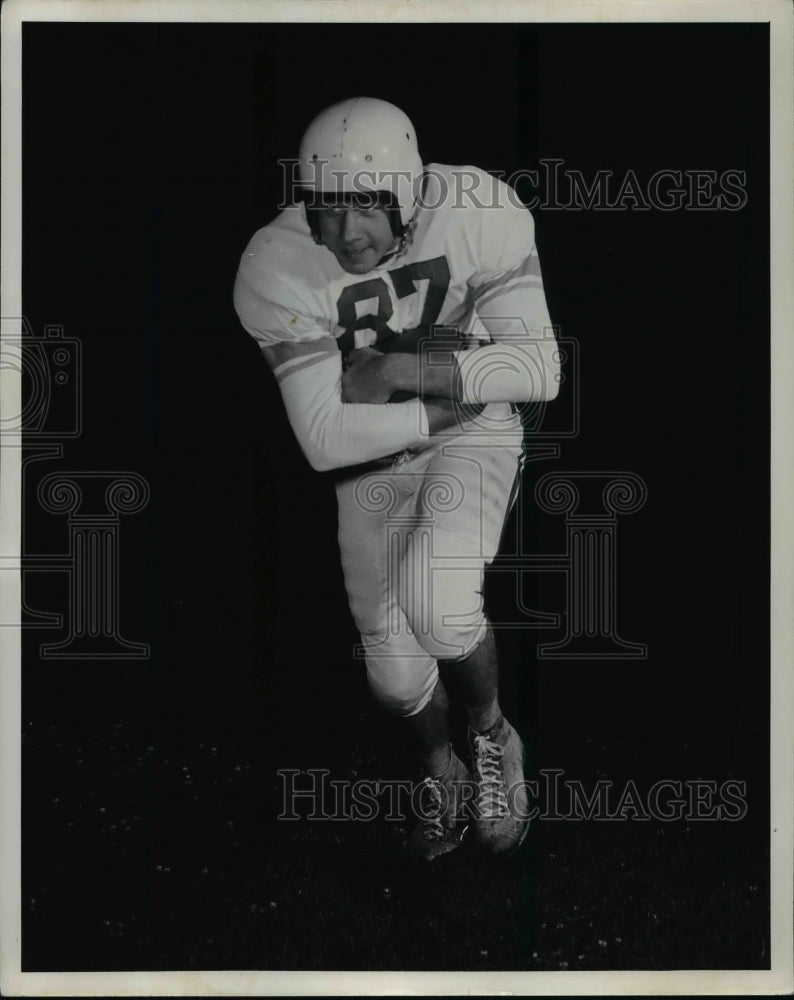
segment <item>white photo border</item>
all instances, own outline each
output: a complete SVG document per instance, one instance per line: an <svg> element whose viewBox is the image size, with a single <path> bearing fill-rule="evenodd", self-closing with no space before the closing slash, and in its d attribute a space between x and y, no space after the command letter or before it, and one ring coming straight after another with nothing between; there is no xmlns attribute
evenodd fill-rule
<svg viewBox="0 0 794 1000"><path fill-rule="evenodd" d="M0 268L2 316L21 316L21 40L24 21L229 22L355 22L416 23L480 21L545 23L766 22L770 27L771 161L771 288L772 408L771 475L772 507L771 588L771 969L754 971L592 972L316 972L196 971L85 973L27 973L21 971L20 629L0 627L0 776L3 806L0 841L0 988L5 995L374 995L514 994L518 995L695 994L771 994L792 992L792 885L794 881L794 634L794 366L794 81L794 8L788 0L508 0L499 4L438 0L29 0L6 0L2 9L2 231ZM0 548L5 572L0 575L0 621L18 621L21 607L20 548L21 510L20 441L5 434L0 459ZM18 372L0 358L2 377L1 417L20 412L21 386Z"/></svg>

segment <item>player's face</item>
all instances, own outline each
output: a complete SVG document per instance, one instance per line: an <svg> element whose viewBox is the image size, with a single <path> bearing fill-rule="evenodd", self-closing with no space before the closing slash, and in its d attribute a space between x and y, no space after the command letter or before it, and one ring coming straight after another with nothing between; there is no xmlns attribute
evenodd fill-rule
<svg viewBox="0 0 794 1000"><path fill-rule="evenodd" d="M387 209L369 200L357 199L347 201L318 210L319 229L323 244L334 254L341 267L349 273L362 274L372 270L397 242L393 234Z"/></svg>

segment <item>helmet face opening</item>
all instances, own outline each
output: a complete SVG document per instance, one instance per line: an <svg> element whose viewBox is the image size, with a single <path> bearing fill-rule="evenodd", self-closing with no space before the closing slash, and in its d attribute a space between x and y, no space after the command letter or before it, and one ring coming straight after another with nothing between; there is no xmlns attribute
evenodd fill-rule
<svg viewBox="0 0 794 1000"><path fill-rule="evenodd" d="M316 241L319 237L319 211L346 210L350 208L366 211L375 208L382 208L387 212L393 235L398 239L403 236L405 228L401 218L400 210L393 193L389 191L382 191L347 193L338 194L333 192L315 191L309 188L303 188L298 199L303 203L309 228Z"/></svg>
<svg viewBox="0 0 794 1000"><path fill-rule="evenodd" d="M301 143L299 157L299 181L303 189L316 197L319 193L322 198L369 194L391 194L393 202L389 207L397 210L401 227L406 227L413 215L423 166L418 150L413 125L403 111L388 102L373 98L353 98L332 106L319 114L309 126Z"/></svg>

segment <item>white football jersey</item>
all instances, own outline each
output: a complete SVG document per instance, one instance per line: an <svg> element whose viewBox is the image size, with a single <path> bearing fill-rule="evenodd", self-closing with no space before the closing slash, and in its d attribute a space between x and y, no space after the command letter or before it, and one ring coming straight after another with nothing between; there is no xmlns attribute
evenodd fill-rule
<svg viewBox="0 0 794 1000"><path fill-rule="evenodd" d="M549 334L550 325L535 242L533 217L505 183L477 168L429 164L426 169L424 189L413 220L412 235L403 250L387 256L373 271L359 275L346 272L327 248L314 243L302 205L291 206L253 236L241 259L233 300L243 326L265 349L284 345L273 368L280 382L290 375L327 360L327 347L312 349L312 342L334 340L341 357L351 349L382 344L410 328L457 327L463 348L502 343L502 382L486 373L496 370L492 360L483 370L488 377L467 376L466 364L472 351L457 354L464 383L477 387L464 396L464 401L488 403L482 425L520 433L520 420L512 412L511 401L524 398L525 371L517 378L512 344L531 342L534 350ZM544 368L552 369L553 338L540 344Z"/></svg>
<svg viewBox="0 0 794 1000"><path fill-rule="evenodd" d="M365 275L353 275L343 270L331 252L313 242L302 205L291 206L254 235L242 258L235 303L243 325L261 344L311 339L332 334L343 351L372 344L407 328L434 325L459 325L470 332L475 297L494 272L504 272L531 260L537 266L524 277L535 277L542 288L531 213L517 202L515 192L501 181L474 167L453 167L430 164L423 199L415 215L413 237L404 253L393 255ZM464 183L470 186L470 193L456 191Z"/></svg>

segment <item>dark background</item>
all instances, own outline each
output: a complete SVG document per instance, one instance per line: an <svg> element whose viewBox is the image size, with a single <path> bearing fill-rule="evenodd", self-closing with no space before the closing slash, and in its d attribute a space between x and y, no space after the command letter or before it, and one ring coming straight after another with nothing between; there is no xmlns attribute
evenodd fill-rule
<svg viewBox="0 0 794 1000"><path fill-rule="evenodd" d="M678 26L25 24L23 35L23 294L25 315L35 333L54 323L82 344L83 432L65 444L63 459L27 466L25 554L67 552L67 525L35 502L35 484L52 470L135 471L152 486L148 507L121 522L121 633L152 648L149 661L47 661L39 647L64 635L30 626L23 634L23 969L296 968L455 968L556 969L768 967L768 372L768 31L765 25ZM394 824L280 824L277 768L330 768L333 778L413 775L393 727L370 705L338 566L332 478L312 472L300 456L259 349L239 326L230 301L237 261L253 231L270 220L281 194L277 157L295 157L302 129L322 107L358 92L392 100L414 119L423 159L511 172L555 156L590 179L600 168L647 177L659 169L746 170L748 203L740 212L534 211L551 317L579 346L581 384L567 383L560 400L579 394L582 428L557 459L528 465L524 495L549 470L632 471L647 484L647 504L618 523L618 629L625 640L648 643L647 661L537 661L536 643L561 639L561 631L500 631L506 707L528 742L532 768L560 768L579 780L739 779L747 782L748 815L739 823L536 823L520 857L496 869L461 852L424 874L404 864ZM562 552L564 523L526 504L523 515L534 552ZM27 575L26 603L38 611L65 611L63 574ZM494 617L516 620L515 586L494 574L488 590ZM563 610L560 576L545 573L528 593L539 610Z"/></svg>

